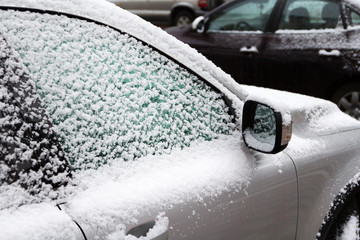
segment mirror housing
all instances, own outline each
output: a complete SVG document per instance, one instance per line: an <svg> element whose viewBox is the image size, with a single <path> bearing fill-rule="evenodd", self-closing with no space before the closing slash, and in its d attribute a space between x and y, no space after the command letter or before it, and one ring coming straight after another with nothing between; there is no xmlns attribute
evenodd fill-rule
<svg viewBox="0 0 360 240"><path fill-rule="evenodd" d="M250 148L260 152L276 154L286 148L291 138L292 130L292 122L285 123L282 114L267 105L254 101L250 100L245 102L243 110L242 131L243 138L246 145Z"/></svg>
<svg viewBox="0 0 360 240"><path fill-rule="evenodd" d="M192 23L192 29L197 31L199 33L204 33L205 31L205 18L202 16L200 16L196 18Z"/></svg>

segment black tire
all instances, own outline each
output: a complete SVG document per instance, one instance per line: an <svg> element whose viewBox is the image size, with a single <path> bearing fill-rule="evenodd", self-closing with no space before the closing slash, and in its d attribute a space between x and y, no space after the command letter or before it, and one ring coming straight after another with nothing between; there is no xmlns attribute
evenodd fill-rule
<svg viewBox="0 0 360 240"><path fill-rule="evenodd" d="M187 10L182 10L175 14L175 15L173 19L173 25L178 26L182 26L186 25L191 24L195 17L194 15L191 11Z"/></svg>
<svg viewBox="0 0 360 240"><path fill-rule="evenodd" d="M360 83L350 83L350 84L340 87L334 94L331 100L336 104L337 104L341 111L342 111L358 120L360 120Z"/></svg>
<svg viewBox="0 0 360 240"><path fill-rule="evenodd" d="M337 214L331 225L330 229L326 235L325 240L337 240L346 239L343 237L347 234L355 237L350 239L359 240L360 238L360 234L359 230L360 226L360 204L359 199L354 197L344 204L343 206ZM353 229L346 227L353 224Z"/></svg>

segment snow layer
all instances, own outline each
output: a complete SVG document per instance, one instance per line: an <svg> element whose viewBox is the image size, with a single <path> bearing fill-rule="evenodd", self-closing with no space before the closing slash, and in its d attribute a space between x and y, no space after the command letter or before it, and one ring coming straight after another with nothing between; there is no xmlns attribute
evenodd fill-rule
<svg viewBox="0 0 360 240"><path fill-rule="evenodd" d="M80 232L75 224L66 213L58 209L52 204L40 203L42 204L26 205L19 208L15 211L12 209L4 210L0 211L0 240L34 239L42 240L49 239L81 239L76 237L78 237Z"/></svg>
<svg viewBox="0 0 360 240"><path fill-rule="evenodd" d="M114 239L125 234L125 224L134 223L139 216L148 212L169 209L172 205L196 200L201 201L206 197L214 197L226 190L238 190L248 184L253 170L254 158L246 151L239 132L228 132L232 135L219 135L211 141L195 140L190 146L182 149L178 145L170 154L141 156L135 161L112 161L107 165L99 166L98 170L90 169L74 174L74 185L67 188L73 193L65 199L68 203L66 211L89 232L95 230L95 237L102 239ZM247 95L246 89L252 93L249 99L261 100L285 114L291 115L294 122L304 119L305 133L309 134L313 128L316 134L359 126L355 122L338 111L336 106L325 101L256 88L239 86L227 75L192 49L150 24L131 14L104 1L93 0L83 1L55 0L51 1L39 0L19 0L15 2L25 7L48 8L57 11L62 11L96 19L114 26L147 42L174 57L199 74L231 98L240 111L242 105L228 90L244 100ZM36 226L34 235L27 235L26 239L44 239L49 238L70 239L74 236L63 227L70 221L62 212L56 212L50 205L43 203L38 205L22 206L15 210L1 210L0 215L0 229L7 228L8 233L4 239L17 231L18 227L27 222L34 223L41 220L41 224ZM33 61L37 61L36 57L26 60L31 73L38 73L35 67L29 67ZM166 226L166 217L159 216L157 227ZM68 78L69 90L80 87ZM105 92L101 86L94 86L92 93ZM1 4L14 5L14 0L0 0ZM98 111L98 105L89 102L88 107ZM71 70L66 61L62 61L63 66ZM294 131L299 136L303 136L299 128ZM123 41L136 41L124 36ZM51 40L55 41L65 36L60 35ZM36 48L37 42L35 41L29 47ZM25 55L21 56L21 50L17 49L21 58L26 59ZM295 149L301 149L306 143L301 146L294 146ZM342 126L334 127L341 120ZM291 117L287 117L287 122L291 122ZM50 47L44 50L54 51ZM323 120L320 126L318 120ZM26 230L23 234L30 234ZM52 27L57 28L58 23ZM95 30L92 34L99 33ZM100 96L95 94L95 99ZM44 16L49 20L50 16ZM29 208L31 212L25 212Z"/></svg>
<svg viewBox="0 0 360 240"><path fill-rule="evenodd" d="M350 216L349 219L345 223L343 229L342 228L343 231L341 235L336 238L339 240L359 240L359 237L358 239L360 229L359 228L359 223L358 216L354 215L352 216Z"/></svg>
<svg viewBox="0 0 360 240"><path fill-rule="evenodd" d="M228 109L220 95L193 75L162 55L132 38L109 28L85 21L73 19L63 16L24 12L0 11L0 17L3 24L3 32L13 48L17 51L35 83L39 94L51 118L69 159L75 168L92 168L108 162L120 160L129 161L148 154L169 153L174 146L189 146L192 141L199 138L210 140L222 134L230 134L233 130L232 117L227 113Z"/></svg>
<svg viewBox="0 0 360 240"><path fill-rule="evenodd" d="M0 4L7 6L18 6L31 8L52 10L58 12L64 12L93 19L114 27L123 31L135 37L144 41L171 56L175 56L181 63L190 68L223 92L231 96L230 91L236 95L239 99L245 99L247 94L231 77L201 55L194 49L176 39L175 37L170 36L161 29L152 25L152 24L129 12L118 7L111 3L104 0L49 0L1 0Z"/></svg>
<svg viewBox="0 0 360 240"><path fill-rule="evenodd" d="M93 232L100 239L105 239L111 233L125 231L125 224L135 223L139 216L153 212L160 212L170 208L174 205L189 202L202 202L205 197L215 197L223 191L239 190L248 184L253 170L254 159L251 154L245 152L239 131L230 136L223 136L219 139L208 142L197 142L185 150L176 149L169 155L154 156L148 155L135 161L127 162L115 162L109 165L105 165L96 170L89 170L75 174L75 180L78 190L83 189L69 198L66 211L89 232Z"/></svg>
<svg viewBox="0 0 360 240"><path fill-rule="evenodd" d="M58 188L68 182L69 170L66 159L51 124L49 119L41 105L38 95L35 93L34 84L25 73L23 66L14 56L5 39L0 34L0 201L0 209L11 206L14 204L23 204L32 199L45 196L56 197L57 194L53 192L53 188ZM24 198L19 198L20 194Z"/></svg>
<svg viewBox="0 0 360 240"><path fill-rule="evenodd" d="M277 111L281 112L284 118L283 120L287 125L291 120L293 123L293 133L299 137L305 137L330 134L332 133L354 129L360 127L360 122L341 112L337 106L333 103L325 100L298 94L264 88L249 86L243 86L249 93L247 100L252 100L259 101L268 105ZM304 147L305 142L297 147Z"/></svg>

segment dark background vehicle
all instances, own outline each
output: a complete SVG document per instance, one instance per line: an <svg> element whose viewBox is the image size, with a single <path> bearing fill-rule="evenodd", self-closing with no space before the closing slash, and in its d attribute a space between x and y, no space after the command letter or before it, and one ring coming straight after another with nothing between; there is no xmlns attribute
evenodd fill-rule
<svg viewBox="0 0 360 240"><path fill-rule="evenodd" d="M359 38L360 12L359 7L349 2L329 0L237 0L221 6L210 13L203 19L197 19L192 26L177 28L170 28L166 31L193 47L228 73L240 83L272 88L310 95L330 100L336 103L342 111L358 119L360 118L360 72L359 63L360 59Z"/></svg>

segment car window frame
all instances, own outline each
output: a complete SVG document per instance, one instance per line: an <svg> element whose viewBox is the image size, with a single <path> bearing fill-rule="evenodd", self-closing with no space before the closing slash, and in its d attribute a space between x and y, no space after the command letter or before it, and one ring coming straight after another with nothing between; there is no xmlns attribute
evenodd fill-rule
<svg viewBox="0 0 360 240"><path fill-rule="evenodd" d="M351 12L355 12L356 14L360 15L360 9L359 9L354 6L349 4L345 4L344 8L345 10L345 14L348 26L354 27L359 27L360 25L359 23L359 25L355 25L353 26L352 23Z"/></svg>
<svg viewBox="0 0 360 240"><path fill-rule="evenodd" d="M0 10L11 10L23 12L30 12L42 14L59 15L66 16L66 17L85 21L97 24L101 26L107 27L124 35L127 35L132 38L153 50L177 64L184 69L195 76L214 91L219 94L220 94L225 103L229 109L228 112L230 115L234 117L234 121L237 116L237 112L234 107L230 98L214 85L208 81L203 77L190 68L173 57L162 51L158 48L133 35L115 27L93 19L82 16L80 16L59 11L47 10L40 9L34 8L23 7L7 6L0 6Z"/></svg>

